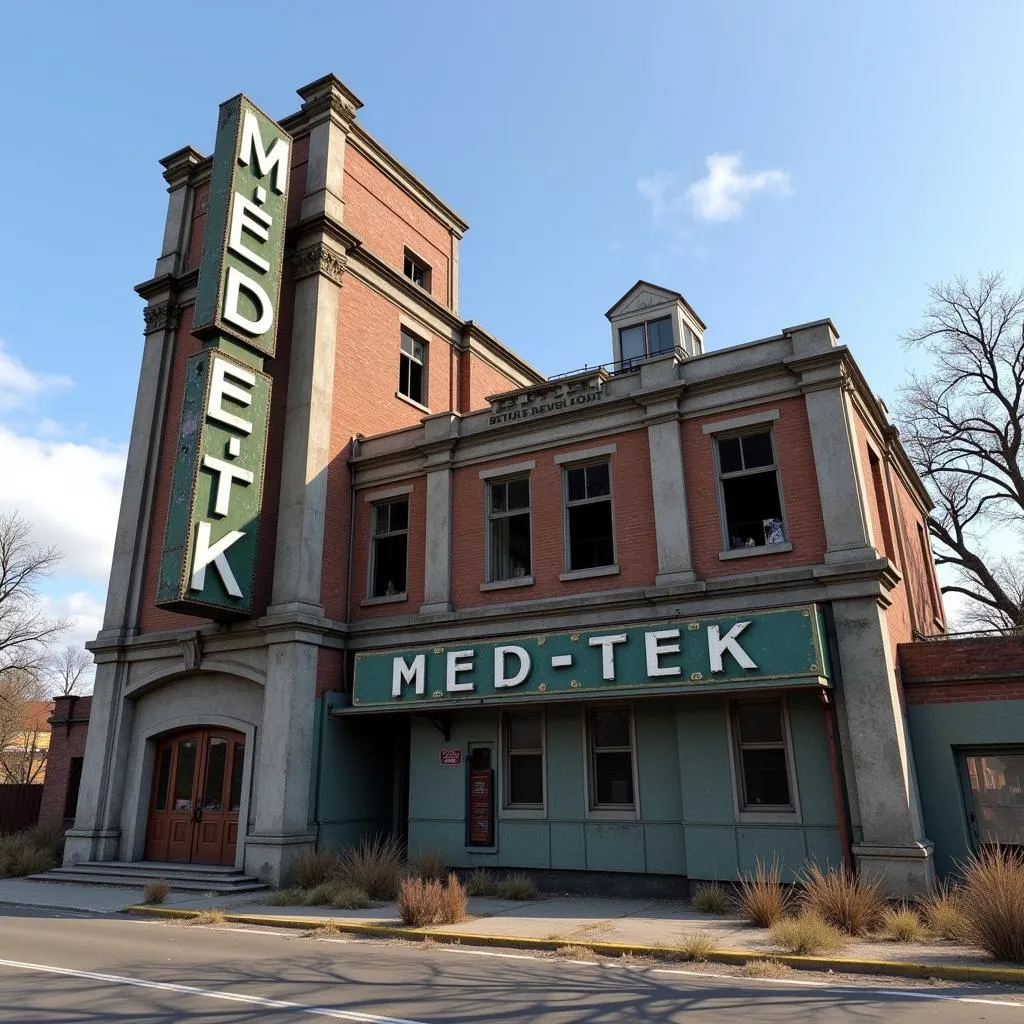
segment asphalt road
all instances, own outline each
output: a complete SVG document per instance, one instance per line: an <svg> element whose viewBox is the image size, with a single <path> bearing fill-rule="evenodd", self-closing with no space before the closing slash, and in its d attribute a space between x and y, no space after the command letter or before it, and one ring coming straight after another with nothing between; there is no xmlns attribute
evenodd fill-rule
<svg viewBox="0 0 1024 1024"><path fill-rule="evenodd" d="M190 926L113 917L91 917L0 907L0 1020L5 1024L99 1024L234 1024L241 1021L292 1024L315 1017L372 1024L477 1024L512 1021L566 1024L685 1021L689 1024L804 1022L823 1024L1024 1022L1024 1003L997 991L879 988L813 983L799 977L787 983L713 977L675 967L583 963L508 952L306 937L302 933Z"/></svg>

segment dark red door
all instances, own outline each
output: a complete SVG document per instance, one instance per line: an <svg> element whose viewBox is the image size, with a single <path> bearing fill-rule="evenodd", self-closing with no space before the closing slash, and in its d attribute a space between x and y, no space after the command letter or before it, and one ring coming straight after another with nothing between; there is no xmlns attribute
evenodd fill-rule
<svg viewBox="0 0 1024 1024"><path fill-rule="evenodd" d="M158 744L154 768L154 780L147 829L145 855L147 860L210 864L233 864L235 859L245 748L245 736L230 730L210 728L192 730L165 738Z"/></svg>

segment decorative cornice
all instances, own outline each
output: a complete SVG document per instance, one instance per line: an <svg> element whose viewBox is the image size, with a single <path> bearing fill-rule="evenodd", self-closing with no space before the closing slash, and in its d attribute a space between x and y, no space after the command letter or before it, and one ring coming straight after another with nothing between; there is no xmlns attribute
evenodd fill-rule
<svg viewBox="0 0 1024 1024"><path fill-rule="evenodd" d="M319 273L340 286L347 263L347 257L342 253L335 250L321 242L294 253L293 260L296 281Z"/></svg>
<svg viewBox="0 0 1024 1024"><path fill-rule="evenodd" d="M174 298L169 298L163 302L149 305L143 308L143 313L145 324L144 333L149 334L173 329L177 327L179 319L179 308Z"/></svg>

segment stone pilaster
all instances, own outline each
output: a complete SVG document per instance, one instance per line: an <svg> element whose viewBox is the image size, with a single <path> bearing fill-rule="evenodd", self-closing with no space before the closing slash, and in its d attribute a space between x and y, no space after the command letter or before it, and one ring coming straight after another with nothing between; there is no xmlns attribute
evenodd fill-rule
<svg viewBox="0 0 1024 1024"><path fill-rule="evenodd" d="M452 483L451 450L458 432L458 415L447 412L424 418L426 462L426 544L424 574L424 602L420 609L421 613L447 612L452 610L451 585L452 507Z"/></svg>

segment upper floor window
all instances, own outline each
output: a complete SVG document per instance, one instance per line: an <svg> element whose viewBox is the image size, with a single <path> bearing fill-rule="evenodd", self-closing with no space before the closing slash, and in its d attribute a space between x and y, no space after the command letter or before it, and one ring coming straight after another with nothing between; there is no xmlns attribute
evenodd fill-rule
<svg viewBox="0 0 1024 1024"><path fill-rule="evenodd" d="M372 526L370 580L370 597L397 596L406 592L406 583L408 539L408 499L403 499L379 503L372 506Z"/></svg>
<svg viewBox="0 0 1024 1024"><path fill-rule="evenodd" d="M762 547L787 543L787 538L782 511L781 494L770 429L717 439L718 464L726 546L727 550Z"/></svg>
<svg viewBox="0 0 1024 1024"><path fill-rule="evenodd" d="M426 406L426 377L425 373L426 355L426 345L404 330L401 333L399 393L420 405Z"/></svg>
<svg viewBox="0 0 1024 1024"><path fill-rule="evenodd" d="M793 811L795 807L791 782L792 772L788 735L784 719L785 713L783 701L777 699L741 701L732 705L733 731L736 757L739 805L741 811Z"/></svg>
<svg viewBox="0 0 1024 1024"><path fill-rule="evenodd" d="M404 256L404 275L414 283L429 293L430 287L431 268L423 261L406 249Z"/></svg>
<svg viewBox="0 0 1024 1024"><path fill-rule="evenodd" d="M574 571L615 565L610 467L610 463L606 461L582 466L568 467L565 471L567 555L568 571Z"/></svg>
<svg viewBox="0 0 1024 1024"><path fill-rule="evenodd" d="M626 364L670 351L675 347L670 316L619 329L620 347L620 360Z"/></svg>
<svg viewBox="0 0 1024 1024"><path fill-rule="evenodd" d="M528 475L511 479L490 481L488 485L488 581L503 581L531 576L531 532L530 481Z"/></svg>

